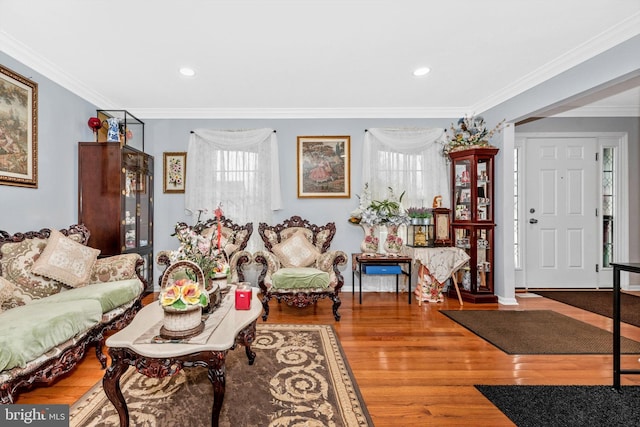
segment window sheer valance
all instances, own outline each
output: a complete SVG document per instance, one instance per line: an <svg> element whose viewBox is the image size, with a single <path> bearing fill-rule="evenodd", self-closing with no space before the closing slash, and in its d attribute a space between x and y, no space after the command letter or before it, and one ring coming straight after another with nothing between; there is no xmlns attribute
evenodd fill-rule
<svg viewBox="0 0 640 427"><path fill-rule="evenodd" d="M273 129L265 129L231 130L197 129L190 134L187 157L187 171L185 187L185 209L193 214L202 209L210 212L221 203L226 216L238 223L255 222L270 222L273 210L281 209L282 205L280 186L277 137Z"/></svg>
<svg viewBox="0 0 640 427"><path fill-rule="evenodd" d="M431 207L432 199L437 195L442 195L442 205L450 208L449 183L449 168L446 159L442 154L442 143L444 139L444 128L372 128L365 132L363 151L363 182L368 183L374 199L381 199L387 197L387 188L392 187L397 195L406 190L402 205L406 208L413 206L420 206Z"/></svg>

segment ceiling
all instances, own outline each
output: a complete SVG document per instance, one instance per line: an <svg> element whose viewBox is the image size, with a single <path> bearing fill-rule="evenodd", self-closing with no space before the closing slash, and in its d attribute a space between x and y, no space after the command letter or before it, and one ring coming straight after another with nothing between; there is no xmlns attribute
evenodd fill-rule
<svg viewBox="0 0 640 427"><path fill-rule="evenodd" d="M548 0L526 1L500 0L449 0L445 1L401 0L158 0L151 2L140 0L0 0L0 47L3 52L103 109L125 109L142 118L406 117L452 117L484 111L640 33L640 0ZM627 87L623 93L605 94L589 99L591 110L630 111L640 115L640 90ZM192 79L179 75L179 67L192 66L197 73ZM423 77L414 77L411 72L418 66L431 67L431 72ZM577 103L570 110L584 106Z"/></svg>

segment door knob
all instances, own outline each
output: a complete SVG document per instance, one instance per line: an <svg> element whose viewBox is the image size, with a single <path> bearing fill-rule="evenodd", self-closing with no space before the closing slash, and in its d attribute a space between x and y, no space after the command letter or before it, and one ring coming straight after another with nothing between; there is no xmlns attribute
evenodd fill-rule
<svg viewBox="0 0 640 427"><path fill-rule="evenodd" d="M531 218L529 221L530 224L534 224L538 223L538 220L534 218Z"/></svg>

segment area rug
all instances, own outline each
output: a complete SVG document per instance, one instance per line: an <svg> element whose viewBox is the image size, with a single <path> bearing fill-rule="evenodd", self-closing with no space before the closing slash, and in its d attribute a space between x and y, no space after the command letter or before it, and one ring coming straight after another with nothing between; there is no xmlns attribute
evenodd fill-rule
<svg viewBox="0 0 640 427"><path fill-rule="evenodd" d="M550 310L462 310L458 311L450 310L441 310L442 313L508 354L612 354L613 344L612 333ZM621 352L627 354L640 354L640 343L623 337L621 341Z"/></svg>
<svg viewBox="0 0 640 427"><path fill-rule="evenodd" d="M229 351L226 361L226 388L219 426L273 426L296 425L319 426L373 426L372 422L334 330L330 325L296 325L258 324L256 339L252 346L257 355L254 365L249 367L243 346ZM213 390L205 368L187 368L172 377L157 379L147 378L130 368L119 381L129 410L131 426L210 426ZM119 426L116 410L105 395L100 382L70 408L70 425L74 427L103 426Z"/></svg>
<svg viewBox="0 0 640 427"><path fill-rule="evenodd" d="M541 296L610 318L613 317L613 291L531 291L534 293ZM621 311L621 321L636 326L640 326L640 297L622 292L620 296Z"/></svg>
<svg viewBox="0 0 640 427"><path fill-rule="evenodd" d="M553 427L558 426L569 427L600 426L640 426L640 386L622 386L620 393L609 386L545 386L502 385L498 386L476 385L475 387L519 427Z"/></svg>

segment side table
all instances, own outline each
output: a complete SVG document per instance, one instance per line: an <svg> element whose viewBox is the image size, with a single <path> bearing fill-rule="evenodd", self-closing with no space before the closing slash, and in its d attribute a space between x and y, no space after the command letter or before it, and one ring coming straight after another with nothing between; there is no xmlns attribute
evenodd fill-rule
<svg viewBox="0 0 640 427"><path fill-rule="evenodd" d="M445 281L450 278L452 279L458 298L460 305L464 305L462 299L456 278L454 273L464 266L468 261L470 257L463 249L456 247L413 247L407 246L403 249L403 253L412 258L418 265L418 280L416 288L418 302L420 306L422 301L439 302L439 297L432 298L432 294L440 295Z"/></svg>
<svg viewBox="0 0 640 427"><path fill-rule="evenodd" d="M212 426L217 426L225 392L225 361L228 351L235 348L236 344L244 345L250 366L255 358L255 353L249 348L256 336L256 322L262 310L262 305L254 289L250 310L237 310L232 306L205 343L139 343L139 338L153 326L162 321L164 315L162 309L157 301L152 302L139 311L133 320L128 326L107 339L106 344L113 362L104 374L103 385L105 393L118 412L121 427L129 427L129 415L126 402L120 388L119 379L131 365L140 373L152 378L161 378L178 373L182 368L193 367L208 367L208 377L213 385ZM234 298L232 293L225 298Z"/></svg>
<svg viewBox="0 0 640 427"><path fill-rule="evenodd" d="M363 269L363 265L394 265L399 266L404 265L407 267L407 271L401 269L400 273L396 274L396 294L398 294L399 288L399 275L406 275L408 278L408 303L411 304L411 269L412 260L410 257L403 255L393 256L381 254L373 254L369 255L361 253L352 253L352 292L355 292L355 275L358 274L359 284L359 303L362 304L362 275L366 274L366 267L364 272Z"/></svg>

